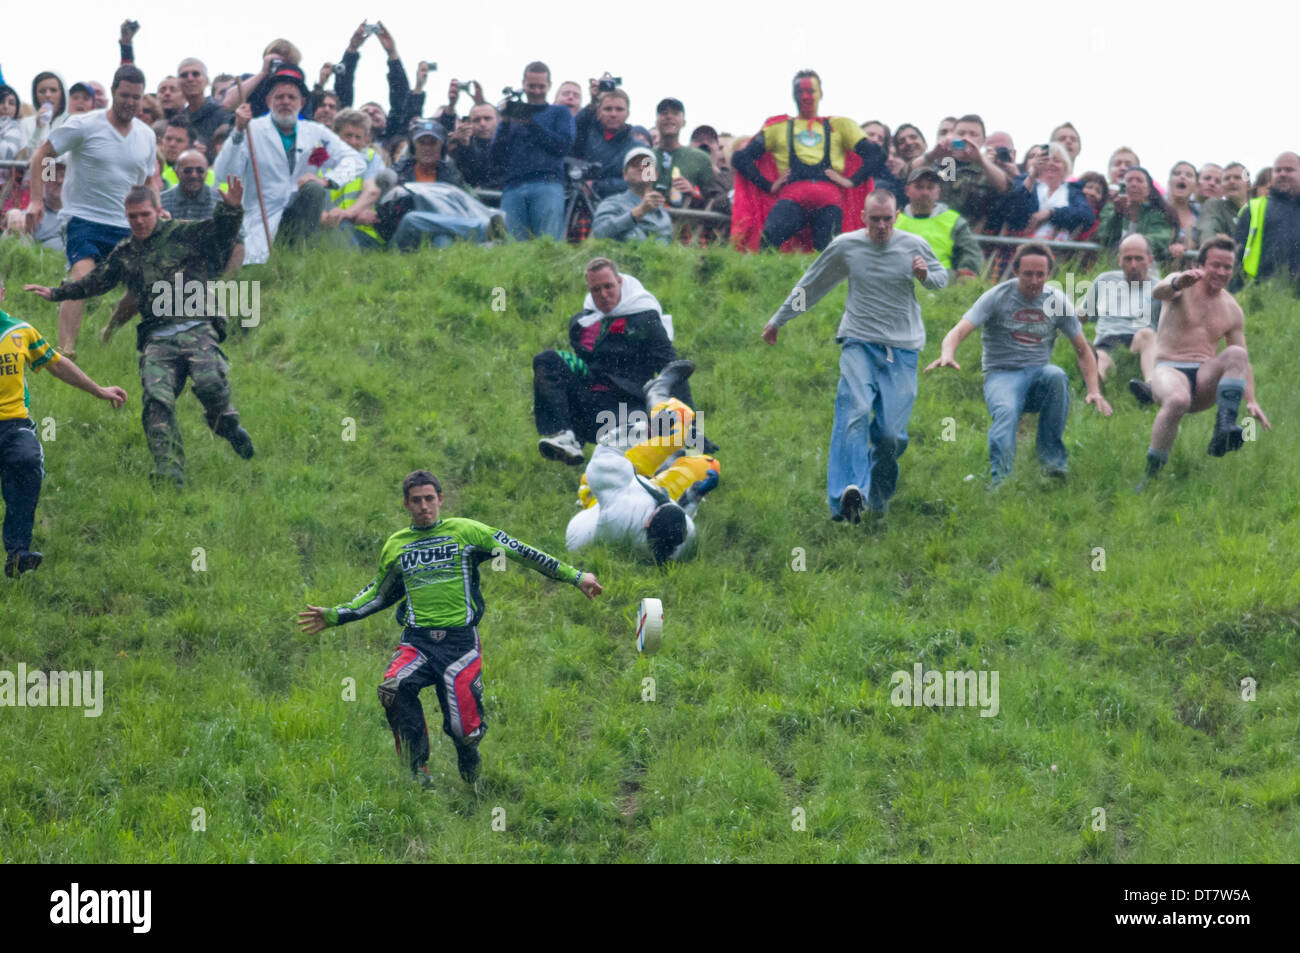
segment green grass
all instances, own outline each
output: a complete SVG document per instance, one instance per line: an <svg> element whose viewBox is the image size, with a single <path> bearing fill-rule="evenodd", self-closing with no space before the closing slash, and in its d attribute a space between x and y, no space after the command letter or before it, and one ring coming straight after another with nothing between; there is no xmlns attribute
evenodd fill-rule
<svg viewBox="0 0 1300 953"><path fill-rule="evenodd" d="M102 348L93 338L116 298L88 307L79 362L99 383L125 385L133 399L120 413L42 374L33 379L33 417L56 421L36 533L47 563L16 583L0 579L0 668L102 669L107 697L102 718L67 709L0 709L0 859L47 862L621 861L1268 862L1300 857L1299 520L1294 354L1300 352L1300 304L1267 288L1243 295L1261 402L1276 428L1223 461L1205 455L1212 415L1190 417L1156 490L1135 497L1152 418L1123 391L1134 360L1126 354L1108 391L1117 411L1108 421L1083 404L1071 349L1059 342L1055 356L1076 384L1066 437L1072 471L1064 487L1040 478L1024 425L1017 475L996 495L986 491L986 425L975 339L962 347L963 372L923 378L895 507L884 530L829 523L824 496L842 291L784 330L775 349L757 336L808 260L659 247L606 248L674 313L680 352L698 362L693 386L709 432L721 445L722 484L702 507L699 558L661 572L610 549L580 559L607 587L596 604L519 566L485 574L484 664L489 730L477 793L461 783L430 692L435 794L421 795L401 771L374 690L399 635L390 612L307 639L291 623L298 607L347 600L371 577L382 540L403 524L399 480L414 467L432 468L448 488L448 512L483 519L560 556L579 474L539 457L531 417L531 355L561 342L582 295L581 263L599 250L542 243L498 249L463 247L406 258L319 253L245 271L262 282L262 323L229 339L235 401L259 451L249 464L208 433L192 395L179 400L190 482L184 491L151 489L131 331ZM890 673L924 667L1000 671L1000 713L891 706ZM61 260L6 243L0 249L10 311L54 336L55 308L17 289L59 280ZM922 362L981 289L971 284L923 298L929 335ZM651 595L665 601L664 650L640 659L631 641L637 601ZM1244 677L1259 682L1255 701L1241 699ZM195 547L205 550L207 571L192 571ZM1092 830L1093 809L1106 810L1106 830ZM344 417L355 419L356 441L343 441ZM656 700L642 701L644 678L654 678ZM949 416L957 439L940 439Z"/></svg>

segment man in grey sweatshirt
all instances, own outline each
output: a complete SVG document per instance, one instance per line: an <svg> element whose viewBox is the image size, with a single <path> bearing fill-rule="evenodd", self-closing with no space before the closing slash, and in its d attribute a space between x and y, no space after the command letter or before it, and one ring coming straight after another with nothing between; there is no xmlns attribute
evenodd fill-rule
<svg viewBox="0 0 1300 953"><path fill-rule="evenodd" d="M948 274L924 239L895 229L898 212L893 193L877 189L868 196L862 215L867 228L840 235L819 255L763 330L762 338L774 346L780 327L815 304L847 277L849 284L845 310L835 337L841 346L840 372L828 461L828 500L833 520L859 522L864 500L875 514L883 514L897 486L898 459L908 446L907 425L917 393L918 354L926 339L913 279L934 290L947 286Z"/></svg>
<svg viewBox="0 0 1300 953"><path fill-rule="evenodd" d="M626 191L616 193L602 200L596 208L591 235L596 238L610 238L621 241L655 238L671 244L673 233L672 223L664 207L664 196L655 189L657 170L654 153L645 147L636 147L629 150L624 160L624 179L628 186Z"/></svg>

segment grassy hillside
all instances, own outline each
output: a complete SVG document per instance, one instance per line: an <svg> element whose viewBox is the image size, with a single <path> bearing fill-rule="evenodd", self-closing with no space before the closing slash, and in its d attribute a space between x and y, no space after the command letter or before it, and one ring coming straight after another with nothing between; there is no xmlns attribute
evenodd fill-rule
<svg viewBox="0 0 1300 953"><path fill-rule="evenodd" d="M258 448L250 463L208 433L192 395L179 400L190 480L185 490L151 488L131 331L102 348L93 338L113 301L89 307L79 363L101 383L122 383L133 399L118 413L42 374L33 381L33 416L55 420L36 534L47 563L16 583L0 578L0 668L102 669L107 699L99 719L71 709L0 708L0 857L9 861L1103 861L1285 861L1300 856L1300 621L1300 450L1294 356L1300 349L1300 304L1272 291L1243 296L1262 403L1276 428L1223 461L1206 456L1211 415L1190 418L1157 489L1134 496L1152 419L1122 389L1135 364L1127 354L1108 392L1117 412L1108 421L1084 405L1071 349L1059 342L1056 355L1076 386L1066 435L1071 473L1065 486L1040 478L1025 426L1014 480L990 495L977 339L962 346L963 372L923 378L895 507L884 528L829 523L824 496L842 290L763 346L757 334L808 260L672 248L606 248L674 313L679 351L698 363L693 385L709 433L721 446L722 484L701 508L699 558L663 572L607 549L578 560L607 586L597 603L517 566L485 574L484 667L489 728L477 792L460 782L432 693L425 692L437 791L422 795L401 770L374 690L399 635L390 612L307 639L291 623L298 607L347 600L372 576L381 541L403 524L399 480L414 467L430 467L449 489L447 512L482 519L560 556L579 473L539 457L531 415L531 355L561 342L583 291L581 264L600 249L538 244L388 257L321 253L244 271L261 282L261 323L228 340L236 404ZM891 706L891 673L927 668L999 671L1000 711ZM59 280L60 258L0 244L8 310L55 336L55 308L17 289ZM980 287L963 286L926 299L927 361ZM650 660L631 644L637 601L651 595L665 601L665 648ZM1255 701L1241 698L1245 677L1258 682Z"/></svg>

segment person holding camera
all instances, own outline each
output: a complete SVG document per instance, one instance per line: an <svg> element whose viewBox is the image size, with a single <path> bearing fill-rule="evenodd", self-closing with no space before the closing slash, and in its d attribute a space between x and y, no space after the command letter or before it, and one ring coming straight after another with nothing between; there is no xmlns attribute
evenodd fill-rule
<svg viewBox="0 0 1300 953"><path fill-rule="evenodd" d="M624 180L628 190L606 197L598 204L593 222L592 237L613 239L621 241L656 238L666 243L672 242L673 228L671 220L665 208L667 188L656 182L657 174L654 151L638 145L627 153L624 170Z"/></svg>
<svg viewBox="0 0 1300 953"><path fill-rule="evenodd" d="M500 208L506 216L511 235L518 241L545 234L557 239L563 238L564 218L563 158L570 153L576 134L575 119L565 106L548 104L547 97L551 84L550 69L544 62L534 61L524 68L522 90L512 92L506 103L489 152L491 163L503 169L504 188Z"/></svg>
<svg viewBox="0 0 1300 953"><path fill-rule="evenodd" d="M492 162L491 155L492 144L500 119L498 110L491 103L481 102L474 105L467 116L457 124L447 143L447 152L468 185L474 188L501 190L504 185L504 169Z"/></svg>
<svg viewBox="0 0 1300 953"><path fill-rule="evenodd" d="M968 220L975 232L983 231L985 222L995 211L1012 184L998 157L988 155L984 149L986 130L982 118L974 113L959 117L951 131L940 136L934 148L912 161L909 172L926 165L940 168L943 181L940 199Z"/></svg>
<svg viewBox="0 0 1300 953"><path fill-rule="evenodd" d="M626 92L617 85L622 80L607 73L599 80L592 80L591 103L576 116L576 136L572 156L600 166L591 187L600 199L626 190L623 172L628 151L636 145L633 127L626 121L630 111L630 100Z"/></svg>

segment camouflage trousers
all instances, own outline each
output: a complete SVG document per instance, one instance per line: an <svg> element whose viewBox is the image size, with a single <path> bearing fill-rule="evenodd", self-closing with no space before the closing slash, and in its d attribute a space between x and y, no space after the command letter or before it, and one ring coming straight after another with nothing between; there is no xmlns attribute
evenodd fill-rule
<svg viewBox="0 0 1300 953"><path fill-rule="evenodd" d="M146 438L155 461L155 474L178 480L183 479L184 455L182 440L175 413L176 400L183 391L187 378L192 382L193 392L202 405L207 423L217 435L228 439L239 428L239 415L230 402L231 393L228 378L228 360L218 345L216 333L211 324L206 323L165 338L149 338L139 360L143 398L142 420Z"/></svg>

